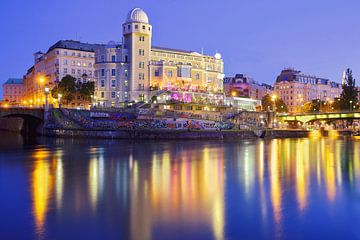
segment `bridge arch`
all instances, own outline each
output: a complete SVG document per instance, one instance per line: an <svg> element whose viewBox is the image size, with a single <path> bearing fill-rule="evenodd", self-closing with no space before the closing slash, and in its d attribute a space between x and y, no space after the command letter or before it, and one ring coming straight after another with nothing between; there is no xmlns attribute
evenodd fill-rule
<svg viewBox="0 0 360 240"><path fill-rule="evenodd" d="M4 110L0 110L0 118L3 119L19 118L23 119L23 121L22 126L18 126L21 128L17 130L19 130L23 133L30 134L35 134L39 126L43 123L43 115L44 113L42 109L2 109ZM6 122L10 125L11 125L11 120L10 120ZM19 125L20 123L14 121L14 125L18 124Z"/></svg>

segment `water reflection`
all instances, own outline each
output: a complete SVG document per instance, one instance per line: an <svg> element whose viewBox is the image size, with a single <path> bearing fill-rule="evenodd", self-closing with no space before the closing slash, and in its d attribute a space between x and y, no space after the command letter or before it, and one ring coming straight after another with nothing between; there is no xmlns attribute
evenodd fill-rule
<svg viewBox="0 0 360 240"><path fill-rule="evenodd" d="M47 151L43 149L36 149L33 156L35 160L34 163L34 167L32 175L32 183L33 205L33 210L35 221L36 231L39 235L43 234L44 230L44 224L48 207L48 202L52 189L53 184L52 177L50 170L49 162L47 161L47 157L49 156Z"/></svg>
<svg viewBox="0 0 360 240"><path fill-rule="evenodd" d="M32 210L36 233L41 237L51 233L55 224L60 229L66 227L68 235L77 232L77 228L71 228L66 224L69 220L85 222L87 238L101 235L110 238L153 239L211 238L216 239L226 239L230 236L258 238L269 236L276 237L292 236L288 231L290 222L300 221L296 224L304 224L305 217L316 213L320 207L326 213L331 205L344 204L344 196L353 192L357 194L360 174L359 152L360 142L347 139L319 138L321 139L291 139L264 141L238 142L179 142L141 143L88 144L74 143L32 148L31 171L29 175L31 184ZM248 233L249 229L257 229Z"/></svg>

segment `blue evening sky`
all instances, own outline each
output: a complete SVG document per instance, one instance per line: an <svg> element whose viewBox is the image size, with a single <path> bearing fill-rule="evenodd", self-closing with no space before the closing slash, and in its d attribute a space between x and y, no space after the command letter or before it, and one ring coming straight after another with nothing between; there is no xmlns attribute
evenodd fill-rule
<svg viewBox="0 0 360 240"><path fill-rule="evenodd" d="M111 40L120 41L122 36L122 25L129 10L135 7L141 7L146 11L153 26L153 45L190 50L199 51L203 48L205 53L213 55L217 51L222 54L225 64L225 75L232 75L236 73L247 73L260 82L272 83L283 67L292 67L340 82L342 71L347 67L352 67L355 77L360 76L360 4L360 0L155 0L63 0L59 1L45 0L0 0L0 84L10 77L21 77L33 63L33 53L39 50L45 51L59 39L72 39L92 43L105 43Z"/></svg>

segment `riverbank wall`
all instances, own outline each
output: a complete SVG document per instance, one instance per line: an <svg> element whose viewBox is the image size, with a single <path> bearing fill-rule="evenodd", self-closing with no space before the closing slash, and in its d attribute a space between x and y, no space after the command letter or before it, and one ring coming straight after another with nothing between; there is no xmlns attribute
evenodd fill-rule
<svg viewBox="0 0 360 240"><path fill-rule="evenodd" d="M118 139L226 139L230 140L243 139L270 138L299 138L308 136L309 132L305 130L273 130L273 129L253 131L249 130L237 130L219 131L203 130L199 131L193 130L143 130L90 130L68 129L45 129L43 135L55 137L68 137L91 138Z"/></svg>

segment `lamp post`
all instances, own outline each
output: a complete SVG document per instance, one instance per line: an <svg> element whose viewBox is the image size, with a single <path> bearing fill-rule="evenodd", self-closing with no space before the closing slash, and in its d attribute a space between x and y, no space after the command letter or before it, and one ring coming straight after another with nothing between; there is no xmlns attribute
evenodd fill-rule
<svg viewBox="0 0 360 240"><path fill-rule="evenodd" d="M352 105L353 101L351 100L349 101L350 105L350 112L352 112Z"/></svg>
<svg viewBox="0 0 360 240"><path fill-rule="evenodd" d="M49 109L49 103L48 98L50 90L48 86L45 86L45 90L44 88L45 92L45 111L48 111Z"/></svg>
<svg viewBox="0 0 360 240"><path fill-rule="evenodd" d="M273 105L274 119L273 124L275 128L276 125L276 101L277 97L274 93L271 98L272 98Z"/></svg>
<svg viewBox="0 0 360 240"><path fill-rule="evenodd" d="M58 105L60 109L61 107L61 102L62 94L59 93L58 96Z"/></svg>

